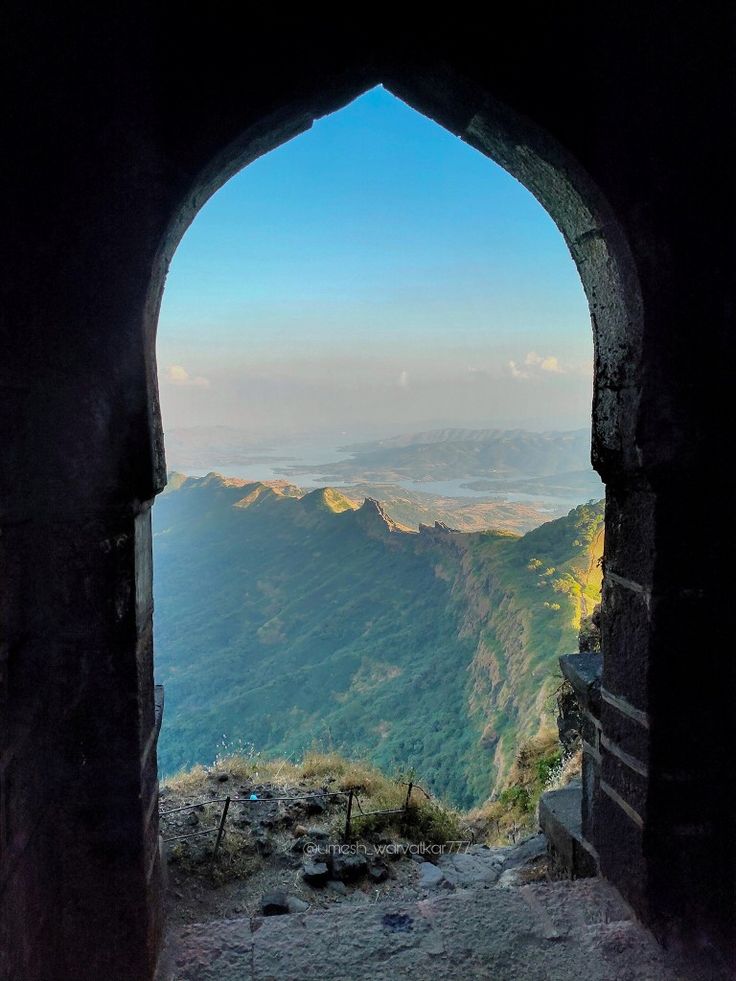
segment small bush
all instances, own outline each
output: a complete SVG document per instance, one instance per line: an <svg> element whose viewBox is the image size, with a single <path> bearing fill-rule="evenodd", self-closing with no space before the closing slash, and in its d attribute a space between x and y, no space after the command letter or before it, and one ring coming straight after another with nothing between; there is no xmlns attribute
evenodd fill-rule
<svg viewBox="0 0 736 981"><path fill-rule="evenodd" d="M560 765L562 753L560 749L555 752L542 758L536 762L537 779L544 787L548 782L552 773Z"/></svg>

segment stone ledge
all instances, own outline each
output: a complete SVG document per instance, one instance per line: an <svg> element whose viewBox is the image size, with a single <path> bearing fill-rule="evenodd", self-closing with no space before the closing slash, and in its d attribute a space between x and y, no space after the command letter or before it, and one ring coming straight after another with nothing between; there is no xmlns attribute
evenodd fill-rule
<svg viewBox="0 0 736 981"><path fill-rule="evenodd" d="M539 819L540 825L548 841L548 850L557 862L574 878L592 877L598 874L597 863L594 850L583 838L581 813L582 801L582 788L577 784L558 790L547 792L541 797L539 807Z"/></svg>
<svg viewBox="0 0 736 981"><path fill-rule="evenodd" d="M580 707L596 719L600 719L601 711L601 682L603 662L603 654L590 652L582 652L560 656L559 661L563 675L573 688Z"/></svg>

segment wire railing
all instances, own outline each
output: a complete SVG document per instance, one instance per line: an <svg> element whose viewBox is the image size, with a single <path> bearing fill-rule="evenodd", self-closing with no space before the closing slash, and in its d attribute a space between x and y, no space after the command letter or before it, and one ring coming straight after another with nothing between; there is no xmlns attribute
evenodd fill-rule
<svg viewBox="0 0 736 981"><path fill-rule="evenodd" d="M260 797L254 794L249 797L227 796L198 801L159 812L159 817L164 819L174 814L219 804L223 804L218 823L211 827L190 833L173 835L163 838L164 843L194 838L213 834L217 835L213 851L213 861L216 857L226 831L226 824L231 804L271 805L286 801L315 800L323 800L327 798L346 798L345 822L343 832L344 840L348 840L351 835L354 821L378 815L403 815L405 819L410 811L412 791L422 792L427 799L431 799L431 795L419 785L411 781L407 783L399 781L400 785L407 787L407 792L402 806L398 808L363 810L357 790L352 788L346 791L317 792L301 795L294 795L275 797ZM357 806L357 812L353 809Z"/></svg>

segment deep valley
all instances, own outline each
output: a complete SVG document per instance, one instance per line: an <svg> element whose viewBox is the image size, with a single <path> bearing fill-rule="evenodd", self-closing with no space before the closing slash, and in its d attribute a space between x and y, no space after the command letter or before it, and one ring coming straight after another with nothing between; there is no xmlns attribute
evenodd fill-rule
<svg viewBox="0 0 736 981"><path fill-rule="evenodd" d="M328 487L306 493L288 482L251 482L213 475L197 479L174 474L154 510L157 675L166 688L166 714L159 747L162 774L253 746L267 754L298 760L307 749L332 749L368 758L390 772L417 769L435 793L464 808L484 800L502 784L521 742L553 723L556 712L553 694L559 680L557 655L576 649L579 620L598 601L603 533L603 503L584 505L521 536L503 531L458 532L439 525L413 531L396 522L377 501L357 502Z"/></svg>

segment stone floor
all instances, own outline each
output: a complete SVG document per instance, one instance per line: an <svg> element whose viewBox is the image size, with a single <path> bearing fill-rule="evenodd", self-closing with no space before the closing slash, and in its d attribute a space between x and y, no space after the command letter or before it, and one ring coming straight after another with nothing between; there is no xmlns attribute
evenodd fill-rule
<svg viewBox="0 0 736 981"><path fill-rule="evenodd" d="M402 978L492 979L504 981L676 981L681 976L649 935L631 917L613 889L599 879L529 884L505 889L487 885L430 891L426 898L411 902L340 906L333 909L264 918L254 917L183 926L170 934L161 967L159 981L297 981L369 978L374 981Z"/></svg>

